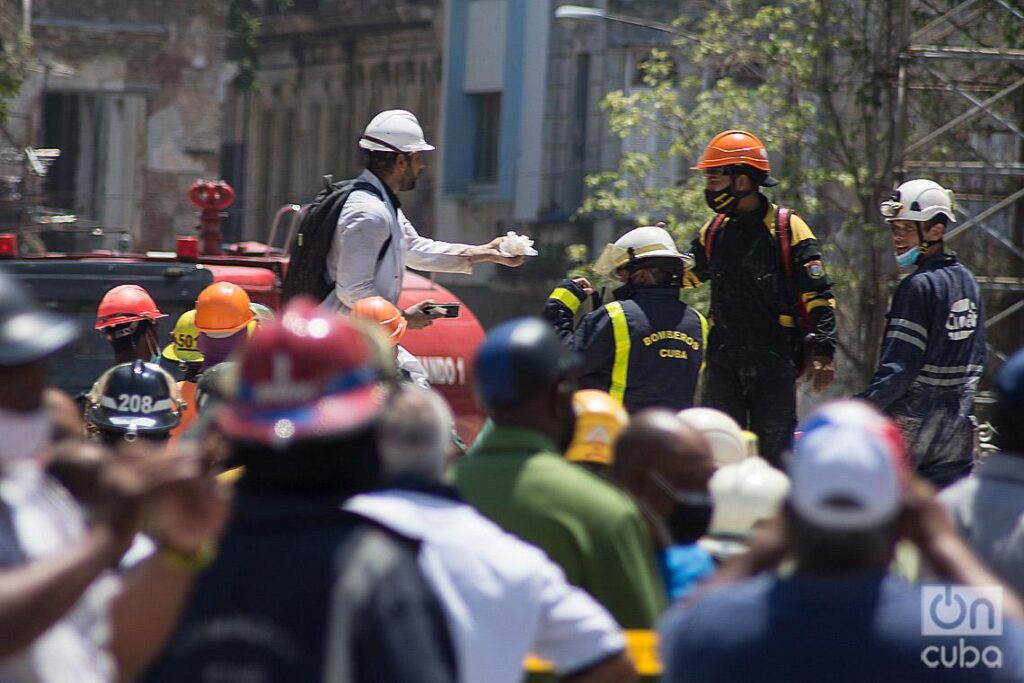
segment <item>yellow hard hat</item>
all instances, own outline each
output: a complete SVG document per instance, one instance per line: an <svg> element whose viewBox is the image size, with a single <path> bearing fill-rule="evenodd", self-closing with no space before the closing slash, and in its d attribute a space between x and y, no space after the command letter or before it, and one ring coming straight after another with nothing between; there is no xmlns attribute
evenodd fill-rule
<svg viewBox="0 0 1024 683"><path fill-rule="evenodd" d="M573 396L573 403L576 414L576 425L573 439L566 453L566 458L571 461L611 465L613 458L613 446L619 434L629 421L628 414L621 404L604 391L588 389L577 391Z"/></svg>
<svg viewBox="0 0 1024 683"><path fill-rule="evenodd" d="M199 332L195 325L196 310L192 309L182 314L178 319L170 335L172 342L164 348L162 354L164 358L177 362L198 363L203 361L204 357L199 348L198 342Z"/></svg>

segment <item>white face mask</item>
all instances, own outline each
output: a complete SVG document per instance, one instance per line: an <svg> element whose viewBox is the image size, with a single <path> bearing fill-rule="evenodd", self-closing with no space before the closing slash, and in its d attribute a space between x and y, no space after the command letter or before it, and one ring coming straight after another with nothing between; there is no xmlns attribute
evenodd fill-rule
<svg viewBox="0 0 1024 683"><path fill-rule="evenodd" d="M0 467L11 465L31 460L37 457L51 436L53 429L49 414L44 406L40 406L37 410L25 412L15 412L0 408Z"/></svg>

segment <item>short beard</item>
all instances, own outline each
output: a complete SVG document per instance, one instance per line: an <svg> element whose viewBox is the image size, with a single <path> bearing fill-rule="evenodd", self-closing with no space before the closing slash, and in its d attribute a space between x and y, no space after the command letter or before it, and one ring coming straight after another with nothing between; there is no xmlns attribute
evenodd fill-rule
<svg viewBox="0 0 1024 683"><path fill-rule="evenodd" d="M402 178L399 184L399 191L408 191L416 188L417 174L410 168Z"/></svg>

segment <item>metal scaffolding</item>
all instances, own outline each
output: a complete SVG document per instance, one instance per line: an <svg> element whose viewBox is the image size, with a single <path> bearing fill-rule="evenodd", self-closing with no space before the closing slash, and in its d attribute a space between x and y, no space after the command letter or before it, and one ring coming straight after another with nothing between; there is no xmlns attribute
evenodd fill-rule
<svg viewBox="0 0 1024 683"><path fill-rule="evenodd" d="M985 327L989 338L990 368L995 369L1024 342L1024 247L1024 48L1024 11L1013 0L902 0L897 100L895 181L924 174L956 190L958 201L958 220L945 235L980 281L985 297Z"/></svg>

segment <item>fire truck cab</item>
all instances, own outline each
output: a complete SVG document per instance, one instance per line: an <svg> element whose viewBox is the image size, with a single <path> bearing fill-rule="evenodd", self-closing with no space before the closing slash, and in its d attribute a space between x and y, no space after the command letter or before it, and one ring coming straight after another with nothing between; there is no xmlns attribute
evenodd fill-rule
<svg viewBox="0 0 1024 683"><path fill-rule="evenodd" d="M202 289L216 281L232 282L246 290L252 300L276 310L281 306L281 284L287 272L288 255L281 249L250 242L219 247L219 226L210 224L215 215L220 220L224 197L211 193L209 188L227 185L198 181L189 196L202 211L199 240L193 237L179 238L177 252L120 253L112 250L19 253L16 234L0 235L0 268L18 278L42 305L78 319L83 331L76 343L54 359L52 374L57 385L74 396L87 392L96 378L114 362L111 350L103 336L92 330L99 301L108 290L120 284L138 284L146 289L167 317L158 321L161 341L168 339L178 315L192 308ZM463 304L459 318L438 320L426 329L407 332L401 344L423 362L432 386L447 399L455 415L459 433L468 444L475 436L485 419L473 395L473 359L485 333L475 315ZM423 276L407 271L399 304L403 309L428 297L439 302L459 302L458 296ZM291 211L293 228L298 215ZM195 189L202 182L205 194ZM285 237L286 245L293 229Z"/></svg>

